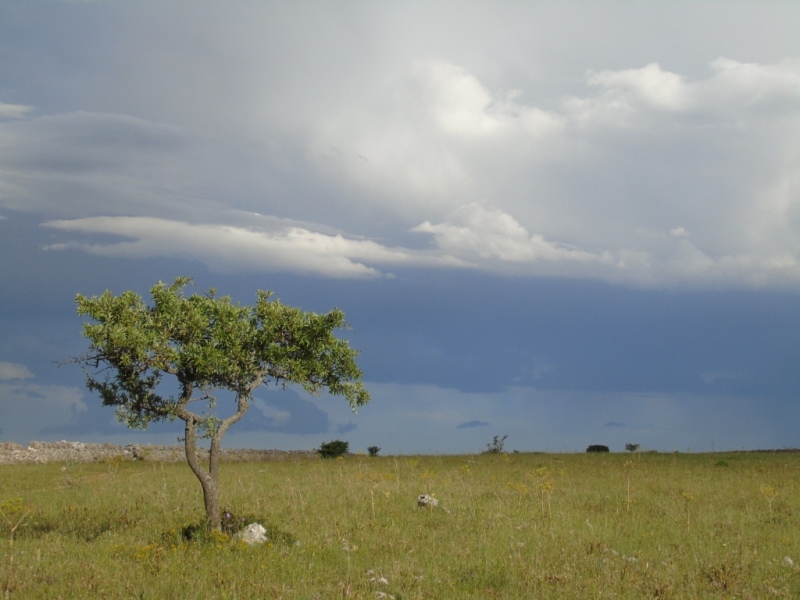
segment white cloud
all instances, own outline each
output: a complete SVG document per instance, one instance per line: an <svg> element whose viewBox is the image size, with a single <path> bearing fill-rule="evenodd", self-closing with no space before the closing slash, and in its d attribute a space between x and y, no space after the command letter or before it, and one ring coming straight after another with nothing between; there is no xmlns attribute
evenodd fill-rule
<svg viewBox="0 0 800 600"><path fill-rule="evenodd" d="M477 192L490 191L494 178L493 167L503 170L539 155L563 128L562 118L552 112L517 102L519 94L513 90L495 94L461 66L441 59L418 60L405 71L385 80L382 86L334 117L319 131L310 148L310 157L318 168L332 179L358 185L370 198L370 202L381 204L409 220L424 211L452 211Z"/></svg>
<svg viewBox="0 0 800 600"><path fill-rule="evenodd" d="M161 256L194 259L204 262L213 270L224 272L248 270L261 271L292 271L341 278L379 277L380 271L365 264L411 265L427 262L442 262L440 258L427 256L409 250L388 248L372 241L347 238L340 234L321 233L283 221L253 215L254 227L261 225L259 229L220 224L197 224L147 217L92 217L83 219L47 221L43 226L67 232L90 234L110 234L133 239L112 243L98 243L74 241L47 245L46 250L77 249L92 254L125 258L147 258Z"/></svg>
<svg viewBox="0 0 800 600"><path fill-rule="evenodd" d="M27 366L19 364L0 361L0 380L11 380L28 379L33 377L33 375L27 367Z"/></svg>
<svg viewBox="0 0 800 600"><path fill-rule="evenodd" d="M0 119L22 119L30 112L34 110L34 107L30 106L15 104L11 104L0 102Z"/></svg>
<svg viewBox="0 0 800 600"><path fill-rule="evenodd" d="M720 287L733 284L748 287L797 287L800 283L800 260L792 253L739 254L711 255L689 239L689 232L681 226L670 229L667 233L654 236L662 244L650 245L650 251L622 250L589 251L546 239L542 235L529 232L510 215L497 208L488 209L477 204L469 204L455 211L439 224L425 222L414 228L414 232L432 234L437 250L474 268L526 275L555 275L602 279L644 286L680 285Z"/></svg>
<svg viewBox="0 0 800 600"><path fill-rule="evenodd" d="M719 58L709 63L715 73L708 81L697 83L697 102L701 107L726 114L735 109L741 113L756 111L760 112L769 111L770 116L774 118L787 113L797 116L797 104L800 99L800 59L787 59L775 64L744 63L726 58Z"/></svg>
<svg viewBox="0 0 800 600"><path fill-rule="evenodd" d="M433 234L440 249L471 248L474 255L510 262L546 258L582 258L611 255L629 271L634 264L651 269L633 278L671 284L685 275L694 286L706 275L717 282L750 285L756 280L776 282L786 275L793 286L798 282L791 260L800 242L797 163L796 140L800 132L800 71L795 60L765 66L720 59L711 62L711 76L693 80L652 63L642 68L590 72L586 76L587 94L569 97L548 109L525 102L515 91L493 91L464 68L440 59L418 62L402 76L388 78L371 93L338 114L313 142L312 154L319 169L365 203L383 206L420 231ZM488 202L520 226L510 237L449 220L460 206ZM692 232L692 246L666 244L638 235L640 230L669 231L676 238L680 230ZM616 279L621 273L612 269L605 275ZM702 252L710 261L698 261Z"/></svg>
<svg viewBox="0 0 800 600"><path fill-rule="evenodd" d="M652 63L641 69L627 69L619 71L603 71L587 74L587 82L591 85L601 86L609 90L610 95L603 98L604 102L611 105L622 106L632 110L635 104L640 103L651 108L670 110L680 110L686 108L689 102L687 87L681 77L674 73L663 71L657 63Z"/></svg>
<svg viewBox="0 0 800 600"><path fill-rule="evenodd" d="M456 136L478 136L496 132L502 124L489 110L493 102L492 94L476 78L461 67L445 61L433 60L416 64L411 72L411 89L417 87L418 110L428 111L435 126L443 132Z"/></svg>
<svg viewBox="0 0 800 600"><path fill-rule="evenodd" d="M690 239L682 225L662 234L649 235L639 232L650 250L625 249L589 251L530 232L511 215L498 208L487 208L473 202L456 210L439 223L425 221L410 231L433 236L434 247L424 250L385 246L375 241L315 230L312 225L251 214L248 225L193 223L149 217L93 217L45 222L43 226L74 235L108 234L130 239L116 242L73 240L48 244L43 249L53 251L77 250L96 255L129 258L173 257L200 261L216 272L262 271L303 273L336 278L381 277L383 267L470 268L521 275L549 275L581 277L650 286L673 285L783 287L800 285L800 260L790 252L757 255L733 254L714 256ZM242 220L242 213L226 214L229 221Z"/></svg>
<svg viewBox="0 0 800 600"><path fill-rule="evenodd" d="M201 260L216 270L259 269L292 271L336 277L379 276L382 265L471 267L534 276L544 274L663 285L797 286L800 282L800 169L796 141L800 135L800 68L794 59L765 64L716 58L705 77L692 77L654 62L638 68L598 69L585 73L566 96L541 98L500 86L490 65L479 72L432 53L403 60L393 56L384 72L369 62L369 80L352 75L353 93L329 79L333 101L297 100L300 88L286 91L283 102L299 101L289 120L278 119L273 108L263 106L263 119L244 111L228 132L221 122L206 131L199 118L176 124L109 112L78 112L0 123L0 207L40 213L70 233L109 233L133 238L119 243L92 243L73 239L50 249L72 247L108 256L180 256ZM397 240L407 240L409 231L431 235L435 245L425 252L403 248ZM230 215L244 209L270 215L247 223ZM313 214L314 225L297 223Z"/></svg>
<svg viewBox="0 0 800 600"><path fill-rule="evenodd" d="M531 234L510 215L499 209L487 209L474 203L462 207L450 215L449 220L439 224L433 224L427 221L414 228L413 231L432 234L438 247L457 257L478 262L485 260L494 260L533 263L539 261L596 261L607 262L610 256L594 254L546 240L542 235Z"/></svg>
<svg viewBox="0 0 800 600"><path fill-rule="evenodd" d="M689 234L685 228L681 226L677 226L669 230L669 234L673 237L678 238L683 238L688 237Z"/></svg>
<svg viewBox="0 0 800 600"><path fill-rule="evenodd" d="M600 94L568 99L566 106L580 122L618 123L644 122L648 113L672 113L674 118L683 115L701 116L707 121L705 125L728 121L733 118L740 119L740 126L769 110L769 118L775 119L787 114L797 114L797 103L800 98L800 60L785 60L776 64L743 63L726 58L718 58L709 64L713 74L704 80L688 81L679 74L664 70L655 62L641 68L592 72L586 74L586 83L601 89ZM669 119L661 120L662 126L682 122Z"/></svg>

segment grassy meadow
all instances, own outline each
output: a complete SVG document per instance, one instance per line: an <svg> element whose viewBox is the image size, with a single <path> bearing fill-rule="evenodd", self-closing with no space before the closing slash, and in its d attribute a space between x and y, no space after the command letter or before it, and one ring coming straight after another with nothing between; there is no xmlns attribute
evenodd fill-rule
<svg viewBox="0 0 800 600"><path fill-rule="evenodd" d="M653 454L514 454L463 456L346 457L342 459L227 463L221 468L221 502L236 519L253 515L270 530L272 542L252 548L219 534L187 541L183 532L203 519L200 487L186 465L143 461L0 466L0 587L4 598L296 598L300 599L365 598L425 599L466 598L678 598L800 598L800 453ZM436 495L440 508L417 509L416 498L421 493Z"/></svg>

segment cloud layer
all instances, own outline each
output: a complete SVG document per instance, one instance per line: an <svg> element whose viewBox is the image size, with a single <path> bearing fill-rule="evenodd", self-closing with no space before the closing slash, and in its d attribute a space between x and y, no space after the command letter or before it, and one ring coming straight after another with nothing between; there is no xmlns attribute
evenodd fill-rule
<svg viewBox="0 0 800 600"><path fill-rule="evenodd" d="M0 427L19 440L38 435L130 439L84 389L79 371L53 365L84 350L74 295L130 290L145 295L152 283L190 274L201 289L214 288L249 303L256 289L271 289L290 304L321 312L340 305L353 323L351 338L375 401L356 417L333 401L259 395L234 444L314 448L334 435L346 436L354 448L376 445L392 451L482 451L492 435L509 435L509 448L583 449L589 443L641 442L644 447L708 447L710 434L722 446L793 444L798 387L800 259L800 5L794 0L659 2L485 2L481 0L411 0L394 3L281 1L199 3L194 0L83 2L0 3L0 368ZM173 429L147 437L175 441Z"/></svg>
<svg viewBox="0 0 800 600"><path fill-rule="evenodd" d="M516 90L493 90L460 65L441 59L418 60L383 79L383 83L347 106L315 107L302 128L273 132L294 155L278 154L275 145L254 146L251 162L237 166L218 153L228 146L208 133L119 114L82 112L31 117L29 107L4 108L1 114L14 119L0 123L0 157L6 166L0 177L0 204L8 209L63 215L45 225L73 235L47 249L77 249L106 256L179 257L200 260L216 271L286 271L338 277L373 277L398 267L471 268L516 274L595 278L644 285L800 286L800 166L795 141L800 134L800 68L794 59L766 65L721 58L710 62L708 77L696 81L652 63L636 68L586 72L582 95L565 95L547 107L528 104ZM220 193L222 180L210 176L222 160L221 171L241 188L272 190L277 198L243 202ZM325 188L327 200L285 197L279 181L302 183L309 178ZM386 224L355 217L334 230L327 211L360 207ZM98 234L130 238L116 243L92 240ZM251 169L261 159L264 170Z"/></svg>

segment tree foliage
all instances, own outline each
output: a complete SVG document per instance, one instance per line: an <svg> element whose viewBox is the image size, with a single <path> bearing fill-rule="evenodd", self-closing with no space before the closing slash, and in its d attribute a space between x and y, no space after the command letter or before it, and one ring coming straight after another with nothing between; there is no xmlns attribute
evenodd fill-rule
<svg viewBox="0 0 800 600"><path fill-rule="evenodd" d="M508 437L507 433L506 435L501 436L496 434L493 438L493 441L489 444L487 444L487 449L482 454L498 454L504 452L505 441Z"/></svg>
<svg viewBox="0 0 800 600"><path fill-rule="evenodd" d="M340 440L333 440L333 441L322 443L320 447L317 451L322 458L337 458L349 452L349 442Z"/></svg>
<svg viewBox="0 0 800 600"><path fill-rule="evenodd" d="M587 447L586 452L589 453L608 453L610 450L608 446L599 444L595 444Z"/></svg>
<svg viewBox="0 0 800 600"><path fill-rule="evenodd" d="M180 419L185 423L185 446L187 461L203 487L207 518L211 527L220 528L217 488L220 441L228 429L246 414L253 392L261 385L299 384L314 395L326 388L331 394L344 396L354 410L370 400L361 380L362 374L354 359L359 354L333 332L346 326L344 314L339 308L324 314L306 312L271 299L272 292L258 291L253 306L234 304L228 296L217 297L215 291L187 296L183 293L192 280L182 276L169 285L159 282L150 289L151 305L131 290L116 296L109 291L95 297L76 296L78 314L92 320L83 326L83 335L91 342L87 354L75 360L85 365L88 389L97 392L106 406L116 406L118 418L132 428L145 428L152 422ZM235 399L235 413L220 420L213 411L220 391L228 391ZM210 439L208 469L202 466L196 456L197 435ZM192 409L197 404L206 410Z"/></svg>

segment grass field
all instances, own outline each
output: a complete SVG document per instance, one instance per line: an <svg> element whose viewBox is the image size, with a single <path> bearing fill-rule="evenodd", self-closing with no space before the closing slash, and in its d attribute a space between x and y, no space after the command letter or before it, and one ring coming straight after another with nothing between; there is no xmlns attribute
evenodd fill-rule
<svg viewBox="0 0 800 600"><path fill-rule="evenodd" d="M800 454L788 453L643 454L528 454L456 456L347 457L343 459L223 464L221 500L235 518L253 514L273 533L271 543L252 548L221 535L185 541L181 531L203 519L200 487L184 463L122 462L0 466L1 588L5 598L393 598L397 599L488 598L753 598L800 598ZM437 496L441 508L418 509L415 500L422 492Z"/></svg>

